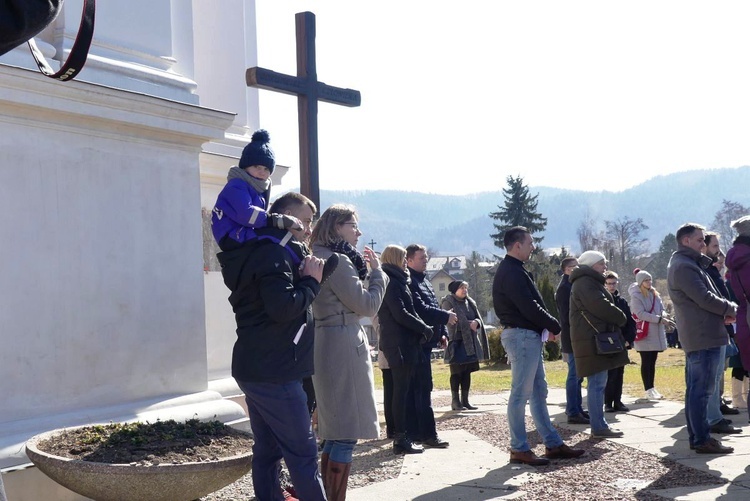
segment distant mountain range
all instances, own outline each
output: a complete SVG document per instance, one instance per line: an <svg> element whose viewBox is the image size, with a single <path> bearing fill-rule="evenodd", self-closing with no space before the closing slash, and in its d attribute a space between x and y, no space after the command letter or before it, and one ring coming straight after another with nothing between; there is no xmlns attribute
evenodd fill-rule
<svg viewBox="0 0 750 501"><path fill-rule="evenodd" d="M650 240L650 251L656 251L664 236L675 231L682 223L690 221L710 225L724 198L750 207L750 166L694 171L658 176L622 192L590 192L530 186L530 194L539 194L538 210L548 221L542 246L548 248L564 246L575 253L580 252L576 231L587 213L604 230L604 221L628 216L632 219L641 218L649 228L643 235ZM338 202L353 204L357 208L363 233L360 245L374 240L377 251L392 243L404 245L418 241L439 255L468 254L474 250L488 256L505 252L495 247L489 235L495 231L489 214L505 203L502 191L457 196L388 190L364 191L323 191L321 195L322 209Z"/></svg>

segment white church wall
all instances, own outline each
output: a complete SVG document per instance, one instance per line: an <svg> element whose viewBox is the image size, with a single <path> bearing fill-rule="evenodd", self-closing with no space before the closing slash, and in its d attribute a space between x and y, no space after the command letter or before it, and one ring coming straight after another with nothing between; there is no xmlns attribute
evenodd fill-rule
<svg viewBox="0 0 750 501"><path fill-rule="evenodd" d="M3 280L2 345L0 368L0 431L0 449L4 435L35 428L33 422L57 415L73 415L82 409L105 408L130 402L132 408L146 407L153 399L204 392L207 387L207 369L200 214L196 209L200 201L198 159L201 143L224 132L233 115L80 82L61 84L26 70L0 67L0 241L0 259L7 265Z"/></svg>

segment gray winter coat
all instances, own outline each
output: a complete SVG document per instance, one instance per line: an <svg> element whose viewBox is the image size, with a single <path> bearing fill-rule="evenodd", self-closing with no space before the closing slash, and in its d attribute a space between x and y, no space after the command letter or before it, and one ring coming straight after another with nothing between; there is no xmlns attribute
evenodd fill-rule
<svg viewBox="0 0 750 501"><path fill-rule="evenodd" d="M686 246L679 245L677 251L673 253L668 266L668 284L670 297L674 305L679 340L684 351L689 352L720 347L728 344L728 335L724 325L724 316L736 316L736 304L722 297L710 278L700 264L703 258L710 259Z"/></svg>
<svg viewBox="0 0 750 501"><path fill-rule="evenodd" d="M458 320L457 324L447 326L450 341L461 339L464 345L467 355L472 356L476 355L479 362L490 359L489 345L484 324L480 314L476 303L472 298L467 296L465 300L461 300L453 294L448 294L441 300L441 308L445 310L452 310L457 315ZM477 331L471 331L470 324L472 320L477 320L479 324Z"/></svg>
<svg viewBox="0 0 750 501"><path fill-rule="evenodd" d="M315 372L313 376L318 412L318 433L322 439L373 439L379 437L379 423L375 400L373 372L368 339L359 322L360 317L375 315L380 307L388 280L387 276L380 270L372 270L367 287L359 278L356 268L348 257L340 253L338 267L325 283L313 304L313 311L315 322L315 337L314 356ZM333 252L326 247L315 245L313 251L315 256L326 260Z"/></svg>
<svg viewBox="0 0 750 501"><path fill-rule="evenodd" d="M628 289L630 297L629 306L632 314L636 316L639 320L645 320L649 322L648 335L643 339L634 342L634 349L639 352L646 351L663 351L667 349L667 344L665 326L659 323L659 318L664 310L662 299L657 295L644 297L637 283L632 283ZM654 303L653 311L649 314L652 304L652 299Z"/></svg>

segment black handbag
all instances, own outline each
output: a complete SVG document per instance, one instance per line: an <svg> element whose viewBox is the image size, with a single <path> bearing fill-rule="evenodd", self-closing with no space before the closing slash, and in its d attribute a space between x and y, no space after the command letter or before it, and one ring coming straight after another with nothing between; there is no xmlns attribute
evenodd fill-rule
<svg viewBox="0 0 750 501"><path fill-rule="evenodd" d="M582 310L581 314L584 318L595 331L594 335L596 351L598 355L613 355L626 350L624 337L622 335L620 331L604 332L599 332L588 319Z"/></svg>
<svg viewBox="0 0 750 501"><path fill-rule="evenodd" d="M95 8L95 0L83 0L83 11L78 33L67 59L56 73L47 62L32 37L38 34L56 18L60 11L64 0L0 0L0 56L6 53L25 42L27 42L39 69L46 76L63 81L71 80L76 77L85 64L92 39L94 30Z"/></svg>

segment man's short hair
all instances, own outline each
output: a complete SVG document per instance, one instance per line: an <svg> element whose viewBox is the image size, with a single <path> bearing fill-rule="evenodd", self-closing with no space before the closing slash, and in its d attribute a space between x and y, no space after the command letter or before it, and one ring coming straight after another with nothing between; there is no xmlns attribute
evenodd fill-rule
<svg viewBox="0 0 750 501"><path fill-rule="evenodd" d="M510 250L516 242L522 243L525 239L525 235L531 232L525 227L521 226L516 226L507 230L504 235L503 240L503 244L506 250Z"/></svg>
<svg viewBox="0 0 750 501"><path fill-rule="evenodd" d="M568 266L571 266L571 263L577 262L577 258L570 256L563 258L560 264L560 268L563 272Z"/></svg>
<svg viewBox="0 0 750 501"><path fill-rule="evenodd" d="M282 214L287 210L298 207L302 205L307 205L312 211L313 215L317 214L317 208L314 202L307 197L299 193L293 192L287 192L275 200L270 207L268 211L269 213Z"/></svg>
<svg viewBox="0 0 750 501"><path fill-rule="evenodd" d="M422 251L426 252L426 246L419 244L411 244L406 247L406 256L407 260L412 259L418 251Z"/></svg>
<svg viewBox="0 0 750 501"><path fill-rule="evenodd" d="M679 227L675 235L675 239L678 245L681 245L681 241L684 237L692 235L695 231L704 231L705 227L699 224L695 223L686 223Z"/></svg>
<svg viewBox="0 0 750 501"><path fill-rule="evenodd" d="M704 244L709 245L713 237L715 237L718 241L720 237L721 236L717 233L712 231L708 231L704 233Z"/></svg>
<svg viewBox="0 0 750 501"><path fill-rule="evenodd" d="M614 279L619 281L619 276L616 272L608 270L605 275L605 280L608 279Z"/></svg>

